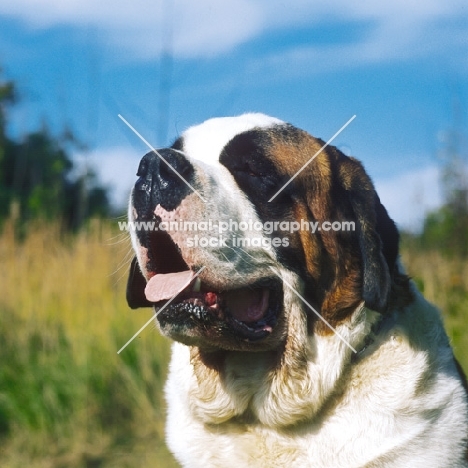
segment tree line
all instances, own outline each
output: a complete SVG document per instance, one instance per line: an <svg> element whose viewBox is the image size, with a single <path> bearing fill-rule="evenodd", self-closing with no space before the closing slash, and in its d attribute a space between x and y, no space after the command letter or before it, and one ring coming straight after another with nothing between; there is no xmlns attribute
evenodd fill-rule
<svg viewBox="0 0 468 468"><path fill-rule="evenodd" d="M66 230L76 230L91 217L105 217L110 214L111 206L107 191L99 182L94 172L77 168L70 155L72 149L80 146L71 131L66 130L58 137L53 135L45 123L37 130L15 139L7 132L9 113L14 105L18 103L19 97L14 82L5 80L0 77L0 223L9 218L14 218L17 225L25 228L30 221L40 219L48 221L58 220Z"/></svg>

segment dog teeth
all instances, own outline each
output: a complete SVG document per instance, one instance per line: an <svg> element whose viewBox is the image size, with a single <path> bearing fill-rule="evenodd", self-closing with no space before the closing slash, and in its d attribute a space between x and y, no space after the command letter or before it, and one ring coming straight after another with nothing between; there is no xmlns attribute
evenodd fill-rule
<svg viewBox="0 0 468 468"><path fill-rule="evenodd" d="M201 286L201 281L199 277L198 276L195 280L194 284L192 288L192 291L195 292L200 292Z"/></svg>

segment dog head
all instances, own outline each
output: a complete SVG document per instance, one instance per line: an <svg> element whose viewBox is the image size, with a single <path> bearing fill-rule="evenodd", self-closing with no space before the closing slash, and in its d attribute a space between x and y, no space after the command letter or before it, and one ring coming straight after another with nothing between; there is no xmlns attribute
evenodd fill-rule
<svg viewBox="0 0 468 468"><path fill-rule="evenodd" d="M376 193L371 181L358 161L329 146L322 150L324 142L282 121L259 114L246 114L235 118L216 118L190 128L168 148L146 154L141 161L129 204L129 220L135 223L131 241L136 253L127 288L127 299L130 307L154 306L159 309L156 320L162 333L178 341L205 349L245 350L256 351L275 349L282 344L289 332L291 311L297 309L306 317L308 333L328 334L330 330L308 308L306 301L333 327L345 322L360 304L384 314L391 300L392 285L397 279L398 233Z"/></svg>

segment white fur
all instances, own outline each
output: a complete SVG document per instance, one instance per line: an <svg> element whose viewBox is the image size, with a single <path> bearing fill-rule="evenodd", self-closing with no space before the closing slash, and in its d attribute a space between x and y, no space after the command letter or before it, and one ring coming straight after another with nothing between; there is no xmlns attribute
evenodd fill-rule
<svg viewBox="0 0 468 468"><path fill-rule="evenodd" d="M240 133L256 128L264 128L283 123L281 120L259 113L250 113L235 117L231 117L213 118L199 125L191 127L183 133L185 153L191 158L215 166L219 166L219 156L224 146L235 136Z"/></svg>

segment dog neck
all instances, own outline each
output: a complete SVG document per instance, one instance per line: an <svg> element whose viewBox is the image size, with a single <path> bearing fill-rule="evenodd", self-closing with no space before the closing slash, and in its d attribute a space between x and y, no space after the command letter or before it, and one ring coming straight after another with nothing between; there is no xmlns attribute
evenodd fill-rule
<svg viewBox="0 0 468 468"><path fill-rule="evenodd" d="M292 425L317 415L331 395L340 391L341 377L346 374L353 363L353 352L349 345L359 350L359 357L364 354L371 344L367 342L367 337L383 327L380 314L365 308L362 303L350 318L351 323L342 324L337 329L344 341L336 335L321 336L317 335L307 336L307 321L303 313L291 313L288 326L295 333L288 333L283 349L274 351L254 353L227 351L221 351L217 353L205 353L196 347L190 348L190 357L194 378L190 378L191 410L193 415L204 423L219 424L235 418L249 418L267 426L275 427ZM276 404L281 399L281 405Z"/></svg>

